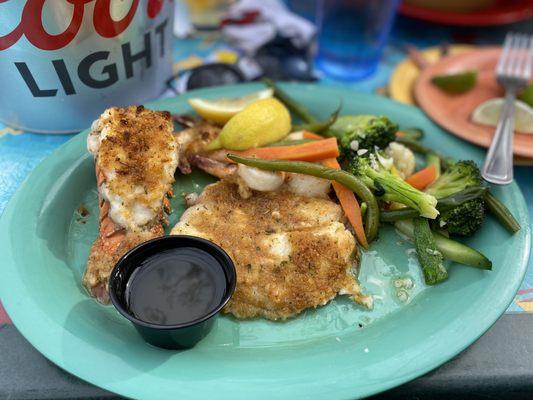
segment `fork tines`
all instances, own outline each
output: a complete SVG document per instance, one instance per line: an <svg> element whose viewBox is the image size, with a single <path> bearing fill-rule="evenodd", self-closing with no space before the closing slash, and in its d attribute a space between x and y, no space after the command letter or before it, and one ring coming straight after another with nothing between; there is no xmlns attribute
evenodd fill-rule
<svg viewBox="0 0 533 400"><path fill-rule="evenodd" d="M525 34L509 32L506 36L503 49L496 68L496 74L499 79L513 79L518 86L526 85L531 75L533 60L533 36Z"/></svg>

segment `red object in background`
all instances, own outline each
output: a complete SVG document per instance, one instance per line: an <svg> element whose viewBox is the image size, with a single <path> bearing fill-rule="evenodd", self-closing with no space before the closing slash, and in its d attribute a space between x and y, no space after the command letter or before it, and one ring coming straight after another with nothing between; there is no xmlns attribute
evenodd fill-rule
<svg viewBox="0 0 533 400"><path fill-rule="evenodd" d="M508 24L529 19L533 17L533 0L497 0L494 5L484 10L467 13L449 12L436 10L402 3L399 8L399 13L405 16L436 23L449 25L464 26L487 26Z"/></svg>
<svg viewBox="0 0 533 400"><path fill-rule="evenodd" d="M244 25L254 23L260 15L260 11L248 11L243 14L240 18L226 18L222 19L221 23L221 27L228 25Z"/></svg>
<svg viewBox="0 0 533 400"><path fill-rule="evenodd" d="M8 324L12 324L12 323L9 317L6 312L1 303L0 304L0 325Z"/></svg>

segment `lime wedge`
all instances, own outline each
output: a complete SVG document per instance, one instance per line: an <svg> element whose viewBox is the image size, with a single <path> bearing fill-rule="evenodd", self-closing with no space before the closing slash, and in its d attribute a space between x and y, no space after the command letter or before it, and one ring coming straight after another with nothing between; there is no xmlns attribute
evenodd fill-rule
<svg viewBox="0 0 533 400"><path fill-rule="evenodd" d="M461 93L467 92L475 86L477 78L477 71L467 71L462 73L445 75L434 76L431 81L435 85L441 89L447 92L456 94Z"/></svg>
<svg viewBox="0 0 533 400"><path fill-rule="evenodd" d="M271 98L273 95L273 90L269 88L243 96L236 98L229 98L207 99L195 98L189 99L189 103L194 110L204 119L220 124L224 124L235 115L241 111L250 104L262 99Z"/></svg>
<svg viewBox="0 0 533 400"><path fill-rule="evenodd" d="M533 84L529 84L524 91L519 94L518 99L526 103L531 107L533 107Z"/></svg>
<svg viewBox="0 0 533 400"><path fill-rule="evenodd" d="M502 98L493 98L479 105L473 112L471 116L473 122L484 125L496 126L505 100ZM525 103L519 100L516 100L515 105L515 131L527 134L533 134L533 109Z"/></svg>

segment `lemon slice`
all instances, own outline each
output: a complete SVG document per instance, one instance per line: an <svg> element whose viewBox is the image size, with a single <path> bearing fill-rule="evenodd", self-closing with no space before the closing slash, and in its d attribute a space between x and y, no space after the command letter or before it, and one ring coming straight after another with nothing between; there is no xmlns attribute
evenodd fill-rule
<svg viewBox="0 0 533 400"><path fill-rule="evenodd" d="M275 98L268 98L253 102L247 106L228 121L224 126L219 136L207 146L209 150L213 150L221 148L233 150L245 150L250 148L257 147L276 142L287 136L291 128L291 121L290 114L286 107Z"/></svg>
<svg viewBox="0 0 533 400"><path fill-rule="evenodd" d="M195 98L189 99L189 103L194 110L203 118L219 124L224 124L236 114L244 109L248 105L258 100L269 98L273 97L273 90L269 88L240 97L236 98L203 99L199 98Z"/></svg>
<svg viewBox="0 0 533 400"><path fill-rule="evenodd" d="M504 102L504 98L495 98L486 101L478 106L473 112L471 117L473 122L484 125L497 126L500 114L503 108ZM515 131L527 134L533 134L533 108L530 107L525 103L519 100L515 100Z"/></svg>

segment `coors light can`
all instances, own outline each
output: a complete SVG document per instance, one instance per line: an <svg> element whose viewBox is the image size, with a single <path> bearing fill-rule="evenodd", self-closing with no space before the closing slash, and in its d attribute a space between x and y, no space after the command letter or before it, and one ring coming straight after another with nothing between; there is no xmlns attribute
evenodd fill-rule
<svg viewBox="0 0 533 400"><path fill-rule="evenodd" d="M107 107L142 103L161 95L172 72L171 42L174 3L170 0L0 0L0 121L23 130L47 133L67 133L85 129Z"/></svg>

